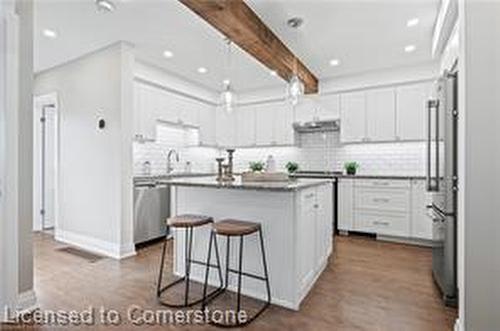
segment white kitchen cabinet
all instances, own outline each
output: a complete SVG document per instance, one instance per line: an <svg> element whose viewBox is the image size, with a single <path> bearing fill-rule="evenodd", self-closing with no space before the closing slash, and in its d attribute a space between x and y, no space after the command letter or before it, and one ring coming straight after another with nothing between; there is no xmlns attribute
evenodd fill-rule
<svg viewBox="0 0 500 331"><path fill-rule="evenodd" d="M294 143L293 115L293 112L287 103L276 103L274 108L272 109L273 117L273 136L271 142L274 145L293 145Z"/></svg>
<svg viewBox="0 0 500 331"><path fill-rule="evenodd" d="M201 146L216 146L217 142L216 141L216 110L214 106L205 105L199 112L199 137Z"/></svg>
<svg viewBox="0 0 500 331"><path fill-rule="evenodd" d="M275 122L274 110L276 106L276 103L271 103L267 104L260 104L255 106L256 130L256 145L261 146L267 146L272 145L274 138L274 120Z"/></svg>
<svg viewBox="0 0 500 331"><path fill-rule="evenodd" d="M340 178L338 181L338 217L337 224L338 230L343 231L349 231L353 230L354 204L354 180L346 178Z"/></svg>
<svg viewBox="0 0 500 331"><path fill-rule="evenodd" d="M340 94L330 94L328 95L323 95L319 97L318 106L315 114L316 120L321 121L327 121L336 120L340 118Z"/></svg>
<svg viewBox="0 0 500 331"><path fill-rule="evenodd" d="M431 203L431 198L429 194L427 194L425 184L425 180L418 180L416 179L411 182L412 207L411 222L411 233L412 237L429 240L433 240L432 225L432 221L427 215L427 205Z"/></svg>
<svg viewBox="0 0 500 331"><path fill-rule="evenodd" d="M154 140L156 139L156 119L154 109L154 91L149 86L138 83L134 83L134 124L134 139L141 141Z"/></svg>
<svg viewBox="0 0 500 331"><path fill-rule="evenodd" d="M224 147L236 147L236 130L235 126L236 124L234 112L229 113L221 107L217 107L215 116L216 120L216 138L217 146Z"/></svg>
<svg viewBox="0 0 500 331"><path fill-rule="evenodd" d="M256 142L256 115L255 108L251 106L238 107L235 111L236 131L236 145L239 147L244 147L255 146Z"/></svg>
<svg viewBox="0 0 500 331"><path fill-rule="evenodd" d="M203 107L202 103L193 99L185 98L187 97L178 96L179 102L179 106L178 121L185 125L197 127L200 125L199 115L200 111Z"/></svg>
<svg viewBox="0 0 500 331"><path fill-rule="evenodd" d="M360 142L366 140L366 96L364 91L356 92L345 93L341 95L341 130L340 134L341 142L345 143L354 142Z"/></svg>
<svg viewBox="0 0 500 331"><path fill-rule="evenodd" d="M284 102L290 109L294 114L293 122L298 123L304 123L313 121L316 113L317 103L315 97L311 96L303 96L299 101L299 103L294 107L288 102Z"/></svg>
<svg viewBox="0 0 500 331"><path fill-rule="evenodd" d="M418 84L406 85L397 87L396 92L396 140L425 140L426 130L426 105L432 85L431 83L420 83Z"/></svg>
<svg viewBox="0 0 500 331"><path fill-rule="evenodd" d="M161 89L155 87L151 87L153 95L151 97L153 105L155 115L157 119L165 122L174 123L179 123L179 117L180 109L182 105L176 95L172 94Z"/></svg>
<svg viewBox="0 0 500 331"><path fill-rule="evenodd" d="M384 88L382 89L372 89L366 91L366 139L369 141L394 141L396 136L395 123L396 112L395 97L395 88Z"/></svg>

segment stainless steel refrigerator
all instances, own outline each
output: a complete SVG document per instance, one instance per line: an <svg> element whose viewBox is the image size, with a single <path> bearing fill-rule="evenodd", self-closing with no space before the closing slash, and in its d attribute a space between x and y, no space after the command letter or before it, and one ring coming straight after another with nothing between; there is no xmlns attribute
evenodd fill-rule
<svg viewBox="0 0 500 331"><path fill-rule="evenodd" d="M457 155L457 136L458 102L457 97L458 87L457 72L446 72L436 81L431 98L427 104L427 120L428 124L427 139L427 190L432 197L431 204L427 206L430 219L433 223L433 236L434 244L432 250L432 267L434 279L441 291L445 305L456 306L457 302L457 240L457 196L458 184Z"/></svg>

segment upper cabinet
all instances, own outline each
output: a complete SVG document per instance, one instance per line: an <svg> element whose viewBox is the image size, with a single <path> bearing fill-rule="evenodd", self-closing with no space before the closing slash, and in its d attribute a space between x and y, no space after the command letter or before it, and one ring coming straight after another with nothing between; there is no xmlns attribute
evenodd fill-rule
<svg viewBox="0 0 500 331"><path fill-rule="evenodd" d="M147 83L135 81L134 84L134 138L141 141L156 140L156 127L157 121L161 121L176 124L188 126L199 130L200 145L209 146L216 146L215 127L215 107L203 102L171 92L156 86Z"/></svg>
<svg viewBox="0 0 500 331"><path fill-rule="evenodd" d="M149 86L142 84L134 84L134 106L133 115L134 121L133 125L134 133L134 139L142 141L154 141L156 138L156 119L153 106L155 98L154 91Z"/></svg>
<svg viewBox="0 0 500 331"><path fill-rule="evenodd" d="M342 143L365 142L415 141L425 139L425 106L431 87L431 83L418 83L414 84L407 84L393 87L374 89L370 89L342 94L340 98L341 112L341 139Z"/></svg>
<svg viewBox="0 0 500 331"><path fill-rule="evenodd" d="M341 95L341 131L340 133L341 141L345 143L354 142L361 142L366 140L366 95L364 91L359 92L345 93Z"/></svg>
<svg viewBox="0 0 500 331"><path fill-rule="evenodd" d="M329 94L327 95L323 95L319 97L318 103L318 107L316 108L316 112L315 116L317 121L321 121L336 120L340 118L340 94Z"/></svg>
<svg viewBox="0 0 500 331"><path fill-rule="evenodd" d="M216 138L217 146L224 147L236 147L236 130L235 126L236 124L236 120L235 111L229 113L221 107L217 107L215 112L216 124Z"/></svg>
<svg viewBox="0 0 500 331"><path fill-rule="evenodd" d="M235 109L236 125L236 142L237 146L241 147L245 147L254 146L256 143L256 113L254 108L249 106L239 107L236 111Z"/></svg>
<svg viewBox="0 0 500 331"><path fill-rule="evenodd" d="M386 88L384 89L378 89L368 90L366 93L366 140L371 141L390 141L395 139L395 118L396 114L395 109L395 90L392 88Z"/></svg>
<svg viewBox="0 0 500 331"><path fill-rule="evenodd" d="M294 122L301 123L316 121L325 121L336 120L340 118L340 94L330 94L326 95L304 96L296 107L294 113L295 113Z"/></svg>
<svg viewBox="0 0 500 331"><path fill-rule="evenodd" d="M425 128L426 112L426 103L429 97L432 85L431 83L422 83L418 84L414 84L397 87L396 92L396 138L403 140L424 140L426 132Z"/></svg>

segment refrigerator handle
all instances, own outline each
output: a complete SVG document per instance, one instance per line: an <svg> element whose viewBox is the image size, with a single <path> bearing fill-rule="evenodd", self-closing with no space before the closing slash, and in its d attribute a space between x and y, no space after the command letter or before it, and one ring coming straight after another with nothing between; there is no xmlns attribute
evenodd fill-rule
<svg viewBox="0 0 500 331"><path fill-rule="evenodd" d="M426 181L427 191L434 192L438 190L437 182L439 175L439 137L439 111L438 113L439 101L437 100L429 100L427 103L427 110L428 114L427 118L428 120L427 127L427 166ZM431 171L432 145L432 108L436 109L436 131L435 135L437 145L436 146L436 181L433 182Z"/></svg>
<svg viewBox="0 0 500 331"><path fill-rule="evenodd" d="M436 124L435 133L435 145L436 143L435 152L435 159L436 157L435 166L435 176L436 174L434 191L439 192L440 184L440 125L439 121L440 115L440 104L439 100L435 100L435 120Z"/></svg>

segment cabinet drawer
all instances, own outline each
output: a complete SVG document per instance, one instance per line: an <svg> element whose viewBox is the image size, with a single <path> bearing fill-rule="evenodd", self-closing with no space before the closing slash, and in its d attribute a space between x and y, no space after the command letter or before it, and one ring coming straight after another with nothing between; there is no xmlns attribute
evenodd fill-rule
<svg viewBox="0 0 500 331"><path fill-rule="evenodd" d="M358 211L360 212L355 212L354 226L357 231L364 232L374 233L382 235L387 235L405 237L409 237L409 216L405 214L393 213L395 214Z"/></svg>
<svg viewBox="0 0 500 331"><path fill-rule="evenodd" d="M410 180L395 180L375 179L359 179L355 181L355 187L362 187L385 188L405 188L409 189L410 187Z"/></svg>
<svg viewBox="0 0 500 331"><path fill-rule="evenodd" d="M358 188L355 192L355 209L365 209L385 211L409 213L410 209L410 194L409 190L399 189L385 190L366 188Z"/></svg>

